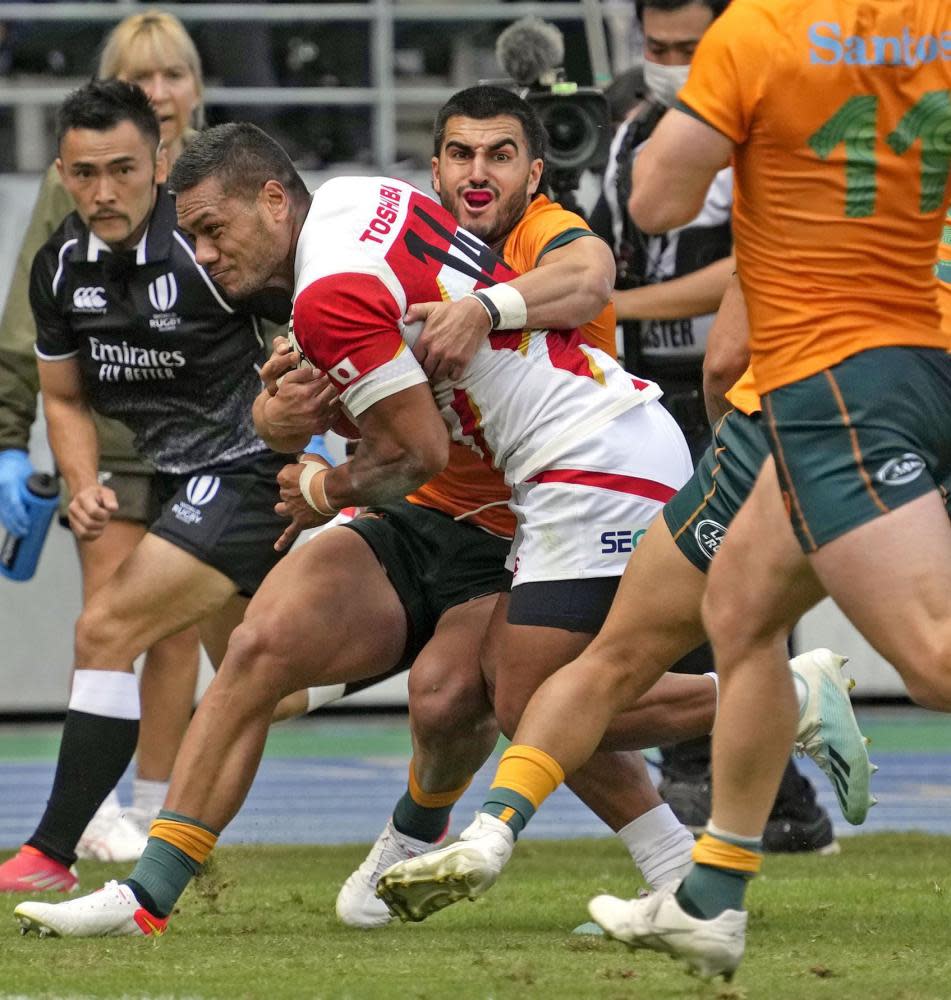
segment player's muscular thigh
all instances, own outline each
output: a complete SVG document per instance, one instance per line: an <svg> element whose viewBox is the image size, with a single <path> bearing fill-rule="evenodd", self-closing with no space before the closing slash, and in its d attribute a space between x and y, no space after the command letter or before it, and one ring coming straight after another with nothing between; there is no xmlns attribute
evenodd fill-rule
<svg viewBox="0 0 951 1000"><path fill-rule="evenodd" d="M376 675L397 664L407 641L404 609L371 549L354 531L339 527L331 528L294 550L271 571L248 607L243 624L234 632L222 671L261 672L260 682L286 692L313 685L348 682Z"/></svg>

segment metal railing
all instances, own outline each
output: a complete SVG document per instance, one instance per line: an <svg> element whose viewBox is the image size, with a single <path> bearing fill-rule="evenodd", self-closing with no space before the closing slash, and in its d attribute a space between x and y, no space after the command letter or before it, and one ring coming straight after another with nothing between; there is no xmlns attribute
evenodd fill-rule
<svg viewBox="0 0 951 1000"><path fill-rule="evenodd" d="M463 2L405 3L392 0L368 0L364 2L313 4L297 3L159 4L187 24L215 22L255 22L271 24L366 23L370 61L370 86L343 87L207 87L205 103L222 106L251 105L281 107L368 107L371 112L371 156L376 167L390 168L397 159L396 106L435 108L449 97L455 88L406 84L396 78L394 63L394 23L511 21L529 15L551 20L583 20L595 82L604 83L610 76L603 18L616 28L633 19L632 0L579 0L575 2ZM52 79L48 84L32 78L0 80L0 107L14 107L18 150L32 149L32 154L18 155L19 162L37 159L37 136L43 125L42 108L57 105L76 82ZM14 3L0 5L0 21L114 23L150 5L129 1L77 3L67 2L50 4Z"/></svg>

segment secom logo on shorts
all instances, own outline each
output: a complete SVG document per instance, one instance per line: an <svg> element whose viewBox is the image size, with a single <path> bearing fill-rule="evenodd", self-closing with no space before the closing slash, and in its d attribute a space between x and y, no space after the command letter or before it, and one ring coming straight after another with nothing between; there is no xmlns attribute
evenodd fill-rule
<svg viewBox="0 0 951 1000"><path fill-rule="evenodd" d="M925 462L921 457L913 453L905 453L900 456L892 459L885 463L875 474L876 480L884 485L891 486L903 485L911 482L918 478L925 469Z"/></svg>
<svg viewBox="0 0 951 1000"><path fill-rule="evenodd" d="M629 530L605 531L600 533L601 554L632 553L645 533L647 529L627 529Z"/></svg>
<svg viewBox="0 0 951 1000"><path fill-rule="evenodd" d="M698 545L711 561L719 548L726 533L726 528L717 522L710 520L703 520L698 523L695 529L695 539Z"/></svg>

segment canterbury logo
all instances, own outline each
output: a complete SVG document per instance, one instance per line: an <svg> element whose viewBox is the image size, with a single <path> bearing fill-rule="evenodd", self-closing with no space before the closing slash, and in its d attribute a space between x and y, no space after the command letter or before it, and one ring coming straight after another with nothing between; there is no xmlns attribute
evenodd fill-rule
<svg viewBox="0 0 951 1000"><path fill-rule="evenodd" d="M177 284L174 274L169 272L149 283L148 290L149 299L153 307L159 312L167 312L175 305L178 295Z"/></svg>
<svg viewBox="0 0 951 1000"><path fill-rule="evenodd" d="M73 294L73 303L75 308L83 310L102 309L106 308L105 289L100 286L95 287L94 286L76 288Z"/></svg>
<svg viewBox="0 0 951 1000"><path fill-rule="evenodd" d="M194 506L203 506L215 498L220 486L220 478L216 476L205 475L190 478L186 487L186 494L188 502Z"/></svg>

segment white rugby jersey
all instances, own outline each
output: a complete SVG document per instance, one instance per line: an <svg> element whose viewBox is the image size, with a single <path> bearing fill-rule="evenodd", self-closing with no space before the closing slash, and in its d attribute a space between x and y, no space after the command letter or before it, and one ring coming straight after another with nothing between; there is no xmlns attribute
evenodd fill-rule
<svg viewBox="0 0 951 1000"><path fill-rule="evenodd" d="M316 191L296 249L292 336L307 362L327 373L339 391L345 410L354 418L381 399L428 379L410 350L422 327L402 321L410 304L455 299L516 276L484 243L457 225L452 215L409 183L389 178L346 177L328 181ZM630 375L607 354L584 343L576 331L492 331L460 378L432 385L433 394L453 437L502 470L510 486L552 466L577 443L597 433L618 414L662 395L658 385Z"/></svg>

